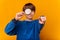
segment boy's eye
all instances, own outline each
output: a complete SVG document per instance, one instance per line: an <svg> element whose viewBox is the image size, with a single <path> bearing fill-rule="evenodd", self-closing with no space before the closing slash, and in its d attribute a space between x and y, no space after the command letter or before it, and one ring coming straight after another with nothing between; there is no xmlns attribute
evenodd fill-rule
<svg viewBox="0 0 60 40"><path fill-rule="evenodd" d="M30 9L26 9L25 12L26 14L30 14L31 12L31 10Z"/></svg>

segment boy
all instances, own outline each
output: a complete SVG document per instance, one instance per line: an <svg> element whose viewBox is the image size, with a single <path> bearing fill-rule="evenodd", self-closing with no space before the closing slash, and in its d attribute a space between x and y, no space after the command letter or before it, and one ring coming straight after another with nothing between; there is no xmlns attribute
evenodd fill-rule
<svg viewBox="0 0 60 40"><path fill-rule="evenodd" d="M39 17L39 19L33 20L32 21L35 11L35 7L32 3L28 3L26 4L25 4L23 8L23 12L21 12L17 13L15 18L13 19L12 20L10 23L8 23L5 29L5 32L9 35L17 35L17 40L40 40L39 35L40 31L42 28L46 20L47 19L43 16L44 17ZM24 14L26 16L26 20L22 21L18 19L21 19ZM26 12L27 10L25 9L30 9L30 11ZM30 12L30 13L29 14L29 12Z"/></svg>

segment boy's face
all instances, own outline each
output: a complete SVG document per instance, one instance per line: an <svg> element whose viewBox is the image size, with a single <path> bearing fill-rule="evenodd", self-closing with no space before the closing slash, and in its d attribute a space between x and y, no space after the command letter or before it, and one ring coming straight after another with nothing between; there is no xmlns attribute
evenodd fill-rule
<svg viewBox="0 0 60 40"><path fill-rule="evenodd" d="M35 12L33 11L32 10L30 14L25 14L26 16L26 18L31 19L33 18Z"/></svg>

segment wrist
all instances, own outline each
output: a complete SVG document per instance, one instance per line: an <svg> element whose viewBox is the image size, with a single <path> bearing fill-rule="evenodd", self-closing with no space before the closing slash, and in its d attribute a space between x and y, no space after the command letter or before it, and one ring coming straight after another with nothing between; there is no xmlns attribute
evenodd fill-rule
<svg viewBox="0 0 60 40"><path fill-rule="evenodd" d="M39 21L40 24L45 24L45 21Z"/></svg>

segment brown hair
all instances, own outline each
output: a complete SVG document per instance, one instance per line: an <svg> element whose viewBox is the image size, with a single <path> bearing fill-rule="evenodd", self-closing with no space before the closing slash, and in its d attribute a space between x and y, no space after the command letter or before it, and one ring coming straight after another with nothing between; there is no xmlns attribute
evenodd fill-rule
<svg viewBox="0 0 60 40"><path fill-rule="evenodd" d="M32 3L28 3L23 6L23 11L25 11L25 9L32 9L30 10L35 12L35 7Z"/></svg>

